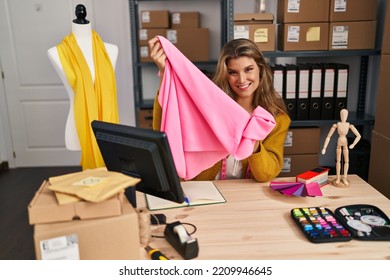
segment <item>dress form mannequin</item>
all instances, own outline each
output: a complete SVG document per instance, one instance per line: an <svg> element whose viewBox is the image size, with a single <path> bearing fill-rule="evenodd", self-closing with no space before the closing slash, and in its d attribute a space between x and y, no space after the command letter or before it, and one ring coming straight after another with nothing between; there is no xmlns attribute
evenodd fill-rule
<svg viewBox="0 0 390 280"><path fill-rule="evenodd" d="M348 116L348 112L345 108L340 111L340 119L341 121L333 125L328 134L325 141L322 151L323 156L326 152L326 149L329 143L330 139L337 128L339 136L337 141L336 156L336 178L333 182L334 185L338 187L346 187L350 184L347 179L349 166L349 149L353 149L358 142L361 138L361 136L357 129L351 124L346 121ZM353 143L348 147L347 135L350 129L354 133L356 137ZM344 167L342 179L341 178L341 158L342 154L344 158Z"/></svg>
<svg viewBox="0 0 390 280"><path fill-rule="evenodd" d="M81 150L75 123L73 106L74 100L74 92L66 77L56 46L54 46L47 51L48 56L64 85L69 97L70 105L69 112L66 123L65 132L65 144L67 149L75 151ZM76 17L72 23L72 32L85 59L89 68L93 82L95 78L95 70L92 45L92 30L91 23L86 19L86 10L84 5L78 4L75 11ZM118 46L104 42L105 47L114 69L115 67L118 55Z"/></svg>

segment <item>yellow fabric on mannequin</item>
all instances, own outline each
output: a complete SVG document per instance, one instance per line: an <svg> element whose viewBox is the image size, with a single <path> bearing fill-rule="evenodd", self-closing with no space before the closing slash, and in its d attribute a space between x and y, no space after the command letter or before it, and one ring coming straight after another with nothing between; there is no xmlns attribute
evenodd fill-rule
<svg viewBox="0 0 390 280"><path fill-rule="evenodd" d="M61 43L57 46L58 53L68 81L74 92L74 117L81 148L81 165L83 170L106 166L105 165L91 127L92 120L100 120L115 123L119 123L115 73L110 59L105 48L104 43L96 32L92 30L93 40L93 53L95 72L95 83L93 80L89 68L82 52L77 43L76 39L72 33L65 37Z"/></svg>

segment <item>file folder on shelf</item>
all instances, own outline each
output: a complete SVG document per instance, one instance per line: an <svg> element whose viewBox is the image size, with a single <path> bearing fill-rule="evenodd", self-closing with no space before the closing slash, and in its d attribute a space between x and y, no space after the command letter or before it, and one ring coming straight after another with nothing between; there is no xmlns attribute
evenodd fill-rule
<svg viewBox="0 0 390 280"><path fill-rule="evenodd" d="M284 89L285 87L285 92L284 99L286 104L287 110L291 119L292 120L296 120L297 114L297 104L296 106L297 97L296 99L297 93L297 66L292 64L286 64L285 67L285 84Z"/></svg>
<svg viewBox="0 0 390 280"><path fill-rule="evenodd" d="M298 64L297 79L297 120L308 120L309 118L309 84L310 68L308 65L304 64Z"/></svg>
<svg viewBox="0 0 390 280"><path fill-rule="evenodd" d="M320 120L321 118L321 87L322 73L322 69L321 65L317 64L309 64L310 68L309 85L309 119L312 120Z"/></svg>
<svg viewBox="0 0 390 280"><path fill-rule="evenodd" d="M273 85L275 89L276 92L280 94L280 95L283 99L284 93L283 95L284 89L284 66L280 64L275 64L277 65L272 65L271 68L273 76Z"/></svg>
<svg viewBox="0 0 390 280"><path fill-rule="evenodd" d="M334 64L327 64L323 63L322 66L322 83L321 92L322 96L321 111L321 119L325 120L329 120L334 118L334 110L335 88L335 72L336 68Z"/></svg>
<svg viewBox="0 0 390 280"><path fill-rule="evenodd" d="M339 119L340 117L340 111L343 109L347 109L348 85L349 69L349 65L345 64L341 64L337 63L336 65L335 86L335 96L336 94L335 102L334 119Z"/></svg>

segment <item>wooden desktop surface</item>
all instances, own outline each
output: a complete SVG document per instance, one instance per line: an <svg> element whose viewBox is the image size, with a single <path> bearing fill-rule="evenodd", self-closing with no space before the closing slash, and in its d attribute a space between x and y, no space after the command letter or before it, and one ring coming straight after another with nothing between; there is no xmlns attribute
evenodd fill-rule
<svg viewBox="0 0 390 280"><path fill-rule="evenodd" d="M355 204L370 204L378 207L390 218L390 201L375 189L356 175L349 175L350 187L346 188L339 188L329 185L322 187L323 197L303 197L287 196L271 189L268 183L260 183L253 180L231 180L215 181L216 185L228 202L222 204L206 205L155 211L151 213L164 213L167 217L167 224L177 221L194 224L198 230L191 236L198 239L199 249L199 256L195 259L224 260L235 259L239 260L248 259L286 260L293 259L346 259L350 260L363 259L385 259L390 260L390 241L361 241L357 240L316 244L308 241L290 216L290 209L297 207L314 207L323 206L333 211L340 206ZM151 238L150 245L155 248L159 248L168 258L178 260L182 258L164 238ZM152 233L156 235L163 235L164 226L151 226ZM146 205L143 194L138 193L137 202L139 207ZM278 178L277 181L294 181L294 178ZM142 247L141 256L145 259L150 259ZM193 230L189 226L188 231Z"/></svg>

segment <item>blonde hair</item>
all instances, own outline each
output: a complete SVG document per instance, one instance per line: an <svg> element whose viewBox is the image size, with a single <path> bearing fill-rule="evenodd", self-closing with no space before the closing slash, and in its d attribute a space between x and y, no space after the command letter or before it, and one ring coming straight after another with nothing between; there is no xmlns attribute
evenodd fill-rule
<svg viewBox="0 0 390 280"><path fill-rule="evenodd" d="M228 95L236 101L236 95L230 86L227 79L228 72L227 69L227 65L230 59L236 59L245 56L254 59L259 68L260 78L259 86L254 93L253 103L253 107L261 106L269 112L275 117L282 113L287 113L286 107L284 102L280 95L275 90L273 84L272 72L268 64L256 44L250 40L246 39L234 39L225 44L219 58L215 75L214 74L213 82L223 90Z"/></svg>

